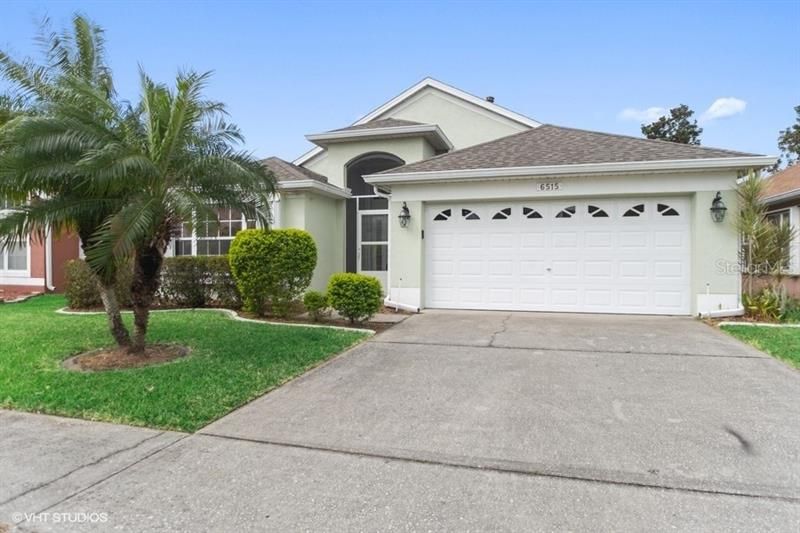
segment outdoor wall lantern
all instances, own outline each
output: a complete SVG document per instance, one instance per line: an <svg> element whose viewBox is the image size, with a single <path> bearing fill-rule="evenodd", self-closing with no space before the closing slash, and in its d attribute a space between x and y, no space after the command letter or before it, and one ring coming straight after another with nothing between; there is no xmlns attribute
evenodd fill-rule
<svg viewBox="0 0 800 533"><path fill-rule="evenodd" d="M713 221L719 223L723 221L727 212L727 208L722 198L721 194L718 190L710 208L711 216Z"/></svg>
<svg viewBox="0 0 800 533"><path fill-rule="evenodd" d="M398 216L399 221L401 228L406 228L410 222L411 216L409 209L405 201L403 205Z"/></svg>

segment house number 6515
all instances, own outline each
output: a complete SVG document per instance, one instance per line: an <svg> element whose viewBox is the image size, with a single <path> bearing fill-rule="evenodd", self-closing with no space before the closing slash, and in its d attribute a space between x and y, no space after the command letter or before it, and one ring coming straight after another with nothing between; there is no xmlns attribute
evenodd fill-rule
<svg viewBox="0 0 800 533"><path fill-rule="evenodd" d="M541 182L543 183L538 183L537 188L538 191L543 192L560 191L560 182Z"/></svg>

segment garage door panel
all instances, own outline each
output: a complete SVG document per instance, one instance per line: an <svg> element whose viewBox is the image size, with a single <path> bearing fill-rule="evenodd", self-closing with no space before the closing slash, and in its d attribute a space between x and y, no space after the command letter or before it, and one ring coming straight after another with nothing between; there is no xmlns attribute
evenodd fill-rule
<svg viewBox="0 0 800 533"><path fill-rule="evenodd" d="M426 305L430 307L515 310L687 314L690 309L689 287L690 275L689 201L685 198L635 199L612 200L522 201L428 207L426 211ZM448 207L453 215L442 220L433 219Z"/></svg>
<svg viewBox="0 0 800 533"><path fill-rule="evenodd" d="M458 275L463 276L483 276L484 272L484 261L480 260L460 260L458 263Z"/></svg>
<svg viewBox="0 0 800 533"><path fill-rule="evenodd" d="M567 232L565 231L554 231L552 234L552 246L555 248L565 248L576 249L578 246L578 233L574 231Z"/></svg>
<svg viewBox="0 0 800 533"><path fill-rule="evenodd" d="M648 276L648 270L649 262L642 260L627 260L619 262L619 276L621 280L630 279L646 279Z"/></svg>
<svg viewBox="0 0 800 533"><path fill-rule="evenodd" d="M590 261L584 261L584 277L588 279L597 280L608 280L613 279L614 263L612 260L596 260Z"/></svg>
<svg viewBox="0 0 800 533"><path fill-rule="evenodd" d="M565 306L573 307L579 304L579 289L563 287L561 288L555 288L551 289L551 302L554 307Z"/></svg>
<svg viewBox="0 0 800 533"><path fill-rule="evenodd" d="M648 233L643 231L619 231L619 246L622 248L629 248L646 249L648 246Z"/></svg>
<svg viewBox="0 0 800 533"><path fill-rule="evenodd" d="M552 260L551 275L555 278L577 278L579 273L578 260Z"/></svg>
<svg viewBox="0 0 800 533"><path fill-rule="evenodd" d="M584 234L584 245L589 248L598 249L607 249L609 250L613 248L613 233L609 231L597 232L599 231L586 231Z"/></svg>

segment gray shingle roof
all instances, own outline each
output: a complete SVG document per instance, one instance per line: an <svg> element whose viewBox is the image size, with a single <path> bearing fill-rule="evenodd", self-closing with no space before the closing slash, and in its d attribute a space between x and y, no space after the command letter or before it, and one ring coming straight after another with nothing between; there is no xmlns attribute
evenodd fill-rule
<svg viewBox="0 0 800 533"><path fill-rule="evenodd" d="M677 160L753 156L754 154L654 140L561 127L547 124L533 129L385 171L381 174L455 170L463 170L561 165L647 161Z"/></svg>
<svg viewBox="0 0 800 533"><path fill-rule="evenodd" d="M375 120L363 124L332 130L332 132L337 132L354 131L368 129L387 128L407 126L415 126L422 125L422 123L394 118L389 118L385 119Z"/></svg>
<svg viewBox="0 0 800 533"><path fill-rule="evenodd" d="M311 179L325 183L328 181L326 177L310 170L293 164L276 157L270 157L261 161L274 175L277 181L294 181Z"/></svg>

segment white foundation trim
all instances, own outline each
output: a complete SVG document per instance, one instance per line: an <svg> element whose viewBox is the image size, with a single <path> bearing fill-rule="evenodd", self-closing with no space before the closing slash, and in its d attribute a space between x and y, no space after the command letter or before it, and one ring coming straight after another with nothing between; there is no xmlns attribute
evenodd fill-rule
<svg viewBox="0 0 800 533"><path fill-rule="evenodd" d="M45 287L45 278L36 278L24 276L0 275L0 285L23 286L38 286Z"/></svg>

